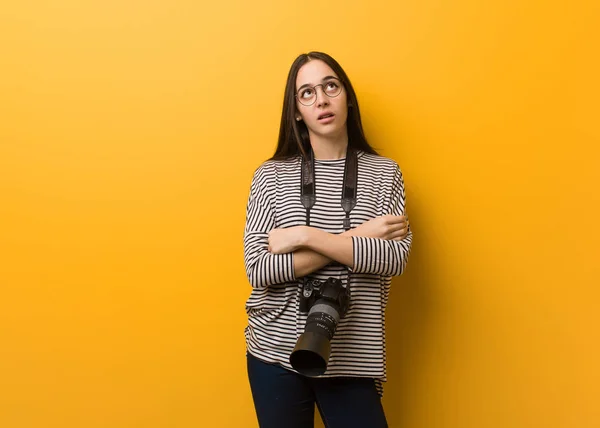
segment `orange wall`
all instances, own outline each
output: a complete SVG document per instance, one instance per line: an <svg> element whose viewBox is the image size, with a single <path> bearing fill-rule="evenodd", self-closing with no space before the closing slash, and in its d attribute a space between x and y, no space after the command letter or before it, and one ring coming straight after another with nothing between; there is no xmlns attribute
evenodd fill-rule
<svg viewBox="0 0 600 428"><path fill-rule="evenodd" d="M331 53L346 68L357 90L369 139L384 154L397 160L404 171L415 244L407 275L395 282L388 315L390 380L384 399L391 427L417 428L600 427L599 310L599 116L598 57L600 9L597 2L489 1L351 2L139 1L8 2L0 11L0 426L8 428L256 427L244 363L244 302L250 292L243 269L242 238L246 202L252 171L274 151L284 84L289 65L298 53L314 49Z"/></svg>

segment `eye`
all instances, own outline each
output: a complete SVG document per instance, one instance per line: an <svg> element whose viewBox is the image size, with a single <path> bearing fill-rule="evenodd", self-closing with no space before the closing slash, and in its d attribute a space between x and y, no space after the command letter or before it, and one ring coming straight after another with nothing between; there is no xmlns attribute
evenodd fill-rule
<svg viewBox="0 0 600 428"><path fill-rule="evenodd" d="M326 83L326 88L329 90L337 90L339 87L338 83L335 81L330 81Z"/></svg>
<svg viewBox="0 0 600 428"><path fill-rule="evenodd" d="M333 80L332 80L325 83L324 90L328 95L332 96L336 96L340 91L341 90L340 85L337 81Z"/></svg>
<svg viewBox="0 0 600 428"><path fill-rule="evenodd" d="M305 88L307 89L302 90L300 94L301 97L304 98L309 98L313 96L314 94L314 89L310 88Z"/></svg>

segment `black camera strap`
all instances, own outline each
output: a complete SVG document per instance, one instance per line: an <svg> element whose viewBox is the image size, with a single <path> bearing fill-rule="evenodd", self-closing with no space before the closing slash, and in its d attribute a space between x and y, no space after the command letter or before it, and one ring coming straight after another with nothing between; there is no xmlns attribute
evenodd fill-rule
<svg viewBox="0 0 600 428"><path fill-rule="evenodd" d="M350 213L356 205L357 201L358 160L356 151L348 146L346 154L341 204L346 216L343 222L343 226L346 231L350 229ZM314 153L311 148L309 160L302 156L301 185L301 201L306 210L306 225L310 227L310 211L316 202L315 180L314 167ZM347 283L349 286L350 269L347 267Z"/></svg>
<svg viewBox="0 0 600 428"><path fill-rule="evenodd" d="M356 151L354 149L348 148L346 153L341 204L346 214L343 225L345 230L350 230L350 213L357 203L357 189L358 163ZM306 224L310 227L310 211L316 202L315 180L314 167L314 153L311 149L309 159L302 157L301 184L301 201L306 210Z"/></svg>

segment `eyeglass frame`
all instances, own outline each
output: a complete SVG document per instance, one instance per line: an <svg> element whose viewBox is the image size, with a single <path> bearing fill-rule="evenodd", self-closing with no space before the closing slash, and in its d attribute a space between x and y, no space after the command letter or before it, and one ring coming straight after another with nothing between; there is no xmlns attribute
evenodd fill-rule
<svg viewBox="0 0 600 428"><path fill-rule="evenodd" d="M344 89L344 85L342 81L338 78L331 76L325 82L317 85L304 87L295 92L295 97L298 101L298 102L304 106L311 106L315 104L317 99L317 93L316 88L320 85L324 95L325 95L329 98L334 98L340 95ZM304 104L300 99L301 97L297 94L301 91L307 89L311 89L315 91L315 98L313 102L309 104ZM335 81L339 82L340 90L338 94L332 96L328 95L324 89L324 85L325 85L331 81Z"/></svg>

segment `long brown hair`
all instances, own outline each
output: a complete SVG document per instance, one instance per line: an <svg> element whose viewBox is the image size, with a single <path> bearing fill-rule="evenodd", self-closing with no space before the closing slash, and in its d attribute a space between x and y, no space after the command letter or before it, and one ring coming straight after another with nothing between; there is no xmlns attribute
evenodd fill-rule
<svg viewBox="0 0 600 428"><path fill-rule="evenodd" d="M374 154L378 154L368 143L364 135L357 98L349 78L337 61L327 54L320 52L310 52L298 56L293 63L288 74L284 97L278 142L276 150L271 159L276 160L287 159L299 155L306 156L310 149L310 142L308 130L303 121L296 121L295 117L297 113L295 93L296 80L299 69L310 60L318 59L326 63L337 75L341 81L347 94L348 108L348 115L346 124L348 133L348 147Z"/></svg>

